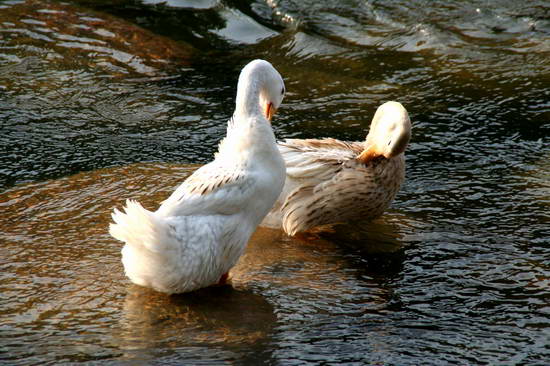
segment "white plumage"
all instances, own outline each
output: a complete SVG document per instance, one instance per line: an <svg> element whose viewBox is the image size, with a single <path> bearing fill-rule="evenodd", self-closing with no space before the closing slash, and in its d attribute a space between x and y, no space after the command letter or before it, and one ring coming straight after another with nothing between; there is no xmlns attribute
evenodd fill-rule
<svg viewBox="0 0 550 366"><path fill-rule="evenodd" d="M405 163L404 152L411 135L411 125L407 110L398 102L388 102L379 107L373 119L366 141L360 142L345 142L330 138L322 139L288 139L279 143L279 148L285 161L287 170L285 186L279 198L271 211L263 221L262 226L281 228L290 236L323 225L358 220L371 220L381 215L393 200L403 182L405 174Z"/></svg>
<svg viewBox="0 0 550 366"><path fill-rule="evenodd" d="M116 209L112 215L115 223L110 225L110 235L126 243L122 251L122 260L126 274L134 283L167 293L179 293L191 291L223 281L241 256L252 233L271 208L283 188L285 173L285 166L277 147L275 138L270 124L271 117L282 102L285 90L281 76L267 61L255 60L244 67L239 77L235 112L228 124L227 135L220 145L214 161L202 167L181 184L169 198L154 213L145 209L137 202L128 199L124 214Z"/></svg>

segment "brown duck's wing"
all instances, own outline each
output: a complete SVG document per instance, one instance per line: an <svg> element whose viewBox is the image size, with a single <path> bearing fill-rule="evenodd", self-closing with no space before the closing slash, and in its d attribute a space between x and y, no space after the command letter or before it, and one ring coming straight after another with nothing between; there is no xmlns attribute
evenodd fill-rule
<svg viewBox="0 0 550 366"><path fill-rule="evenodd" d="M345 161L353 159L363 151L363 144L359 142L347 142L329 138L323 139L288 139L278 144L287 168L287 177L298 180L303 180L312 179L315 181L330 179Z"/></svg>
<svg viewBox="0 0 550 366"><path fill-rule="evenodd" d="M299 186L289 193L282 207L282 226L286 233L291 235L308 230L316 226L355 220L369 220L381 215L394 198L404 178L404 160L402 156L396 159L385 160L376 164L365 165L353 159L341 164L331 178L316 184L305 183Z"/></svg>

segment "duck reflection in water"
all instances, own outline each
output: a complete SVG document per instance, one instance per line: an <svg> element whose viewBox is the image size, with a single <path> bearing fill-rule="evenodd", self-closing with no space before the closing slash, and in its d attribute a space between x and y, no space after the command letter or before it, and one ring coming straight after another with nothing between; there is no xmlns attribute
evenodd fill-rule
<svg viewBox="0 0 550 366"><path fill-rule="evenodd" d="M123 359L137 359L142 360L159 357L156 353L160 349L170 348L175 352L181 353L199 346L219 346L218 355L210 355L209 357L224 357L223 351L242 351L250 348L261 350L265 341L268 339L276 319L273 308L263 297L244 290L238 290L229 286L209 287L189 293L168 296L137 285L128 285L119 331L114 336L124 353Z"/></svg>
<svg viewBox="0 0 550 366"><path fill-rule="evenodd" d="M314 314L318 311L315 299L322 298L338 312L343 298L353 297L360 301L365 312L374 311L387 307L391 297L391 290L380 289L378 276L392 276L402 270L402 258L400 250L387 252L384 245L377 252L371 255L373 260L358 261L345 256L350 250L328 240L305 241L286 236L281 230L259 228L252 237L245 253L232 272L231 286L209 287L189 293L168 296L136 285L128 285L121 321L120 333L114 334L125 353L123 358L140 360L156 357L157 349L169 349L180 353L188 348L199 346L219 347L222 351L237 352L252 348L259 352L265 351L265 345L276 341L271 338L274 329L279 323L279 316L285 317L295 306L302 307L300 311ZM374 223L386 241L391 241L390 236L382 233L387 223ZM373 265L382 262L383 271ZM265 297L258 292L271 294ZM274 306L279 309L276 316Z"/></svg>

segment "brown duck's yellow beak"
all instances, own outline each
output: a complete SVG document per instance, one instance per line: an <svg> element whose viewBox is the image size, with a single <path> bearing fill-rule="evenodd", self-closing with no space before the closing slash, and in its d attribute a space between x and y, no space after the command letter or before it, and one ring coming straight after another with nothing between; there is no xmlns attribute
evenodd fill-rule
<svg viewBox="0 0 550 366"><path fill-rule="evenodd" d="M277 109L273 106L273 103L268 103L266 109L265 114L268 121L271 122L273 116L276 112Z"/></svg>
<svg viewBox="0 0 550 366"><path fill-rule="evenodd" d="M356 157L357 160L364 164L366 164L378 157L383 155L384 154L380 154L377 150L372 147L369 148L364 150L361 154Z"/></svg>

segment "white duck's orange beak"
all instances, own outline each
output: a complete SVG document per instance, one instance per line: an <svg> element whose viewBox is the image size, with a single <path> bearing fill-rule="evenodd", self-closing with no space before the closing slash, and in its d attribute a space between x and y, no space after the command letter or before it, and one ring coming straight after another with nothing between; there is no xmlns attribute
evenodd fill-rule
<svg viewBox="0 0 550 366"><path fill-rule="evenodd" d="M267 120L271 123L272 118L274 114L275 114L277 109L273 106L273 103L269 102L267 105L265 113Z"/></svg>

